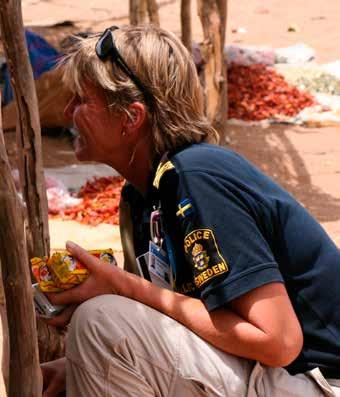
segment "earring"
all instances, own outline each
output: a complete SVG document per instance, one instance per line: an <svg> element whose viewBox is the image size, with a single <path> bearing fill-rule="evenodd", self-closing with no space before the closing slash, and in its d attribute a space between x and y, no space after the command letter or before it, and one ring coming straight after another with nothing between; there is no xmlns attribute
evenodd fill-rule
<svg viewBox="0 0 340 397"><path fill-rule="evenodd" d="M123 136L127 135L126 134L126 131L124 129L121 134Z"/></svg>

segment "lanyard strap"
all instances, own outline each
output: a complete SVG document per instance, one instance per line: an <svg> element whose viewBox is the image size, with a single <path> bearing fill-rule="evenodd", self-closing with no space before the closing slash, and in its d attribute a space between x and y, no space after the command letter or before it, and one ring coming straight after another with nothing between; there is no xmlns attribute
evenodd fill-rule
<svg viewBox="0 0 340 397"><path fill-rule="evenodd" d="M168 234L165 234L164 240L165 240L166 249L168 254L170 265L173 273L174 279L174 281L176 281L176 277L177 269L175 257L172 242Z"/></svg>
<svg viewBox="0 0 340 397"><path fill-rule="evenodd" d="M161 202L159 200L158 208L151 212L150 219L150 235L151 239L157 246L162 247L164 241L166 250L169 260L169 262L175 279L176 277L177 268L176 264L175 255L172 242L170 236L166 232L166 228L163 221L162 216Z"/></svg>

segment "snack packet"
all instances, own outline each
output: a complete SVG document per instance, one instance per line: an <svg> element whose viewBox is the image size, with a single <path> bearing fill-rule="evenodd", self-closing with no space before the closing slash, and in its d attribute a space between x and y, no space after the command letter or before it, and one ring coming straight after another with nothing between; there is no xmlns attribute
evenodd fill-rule
<svg viewBox="0 0 340 397"><path fill-rule="evenodd" d="M40 287L41 291L46 292L58 292L63 290L57 286L53 278L49 268L47 264L47 257L39 258L40 257L35 257L30 260L31 264L32 272L34 276Z"/></svg>
<svg viewBox="0 0 340 397"><path fill-rule="evenodd" d="M75 258L67 251L60 251L52 254L52 256L48 258L31 258L32 271L42 292L57 292L69 289L83 282L88 277L89 273L88 269ZM88 251L90 254L95 256L104 262L116 264L112 249L108 249L104 250L92 250Z"/></svg>

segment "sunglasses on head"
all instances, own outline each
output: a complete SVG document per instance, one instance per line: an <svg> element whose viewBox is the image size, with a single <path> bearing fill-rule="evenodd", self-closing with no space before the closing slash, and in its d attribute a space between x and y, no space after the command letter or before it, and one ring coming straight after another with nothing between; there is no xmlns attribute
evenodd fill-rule
<svg viewBox="0 0 340 397"><path fill-rule="evenodd" d="M141 92L147 105L150 106L155 100L152 94L132 71L126 63L122 56L120 54L116 46L112 35L112 31L120 28L116 26L112 26L104 31L96 44L95 49L97 55L102 61L106 61L107 59L111 58L112 62L117 66L133 81L136 86Z"/></svg>

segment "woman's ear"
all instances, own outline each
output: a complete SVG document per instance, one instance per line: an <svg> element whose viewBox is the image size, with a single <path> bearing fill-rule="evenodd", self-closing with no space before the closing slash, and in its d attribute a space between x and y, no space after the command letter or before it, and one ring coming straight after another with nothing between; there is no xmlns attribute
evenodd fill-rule
<svg viewBox="0 0 340 397"><path fill-rule="evenodd" d="M127 116L123 128L127 135L132 134L139 130L140 128L143 124L146 118L146 109L144 104L140 102L133 102L128 106L128 110L129 116Z"/></svg>

